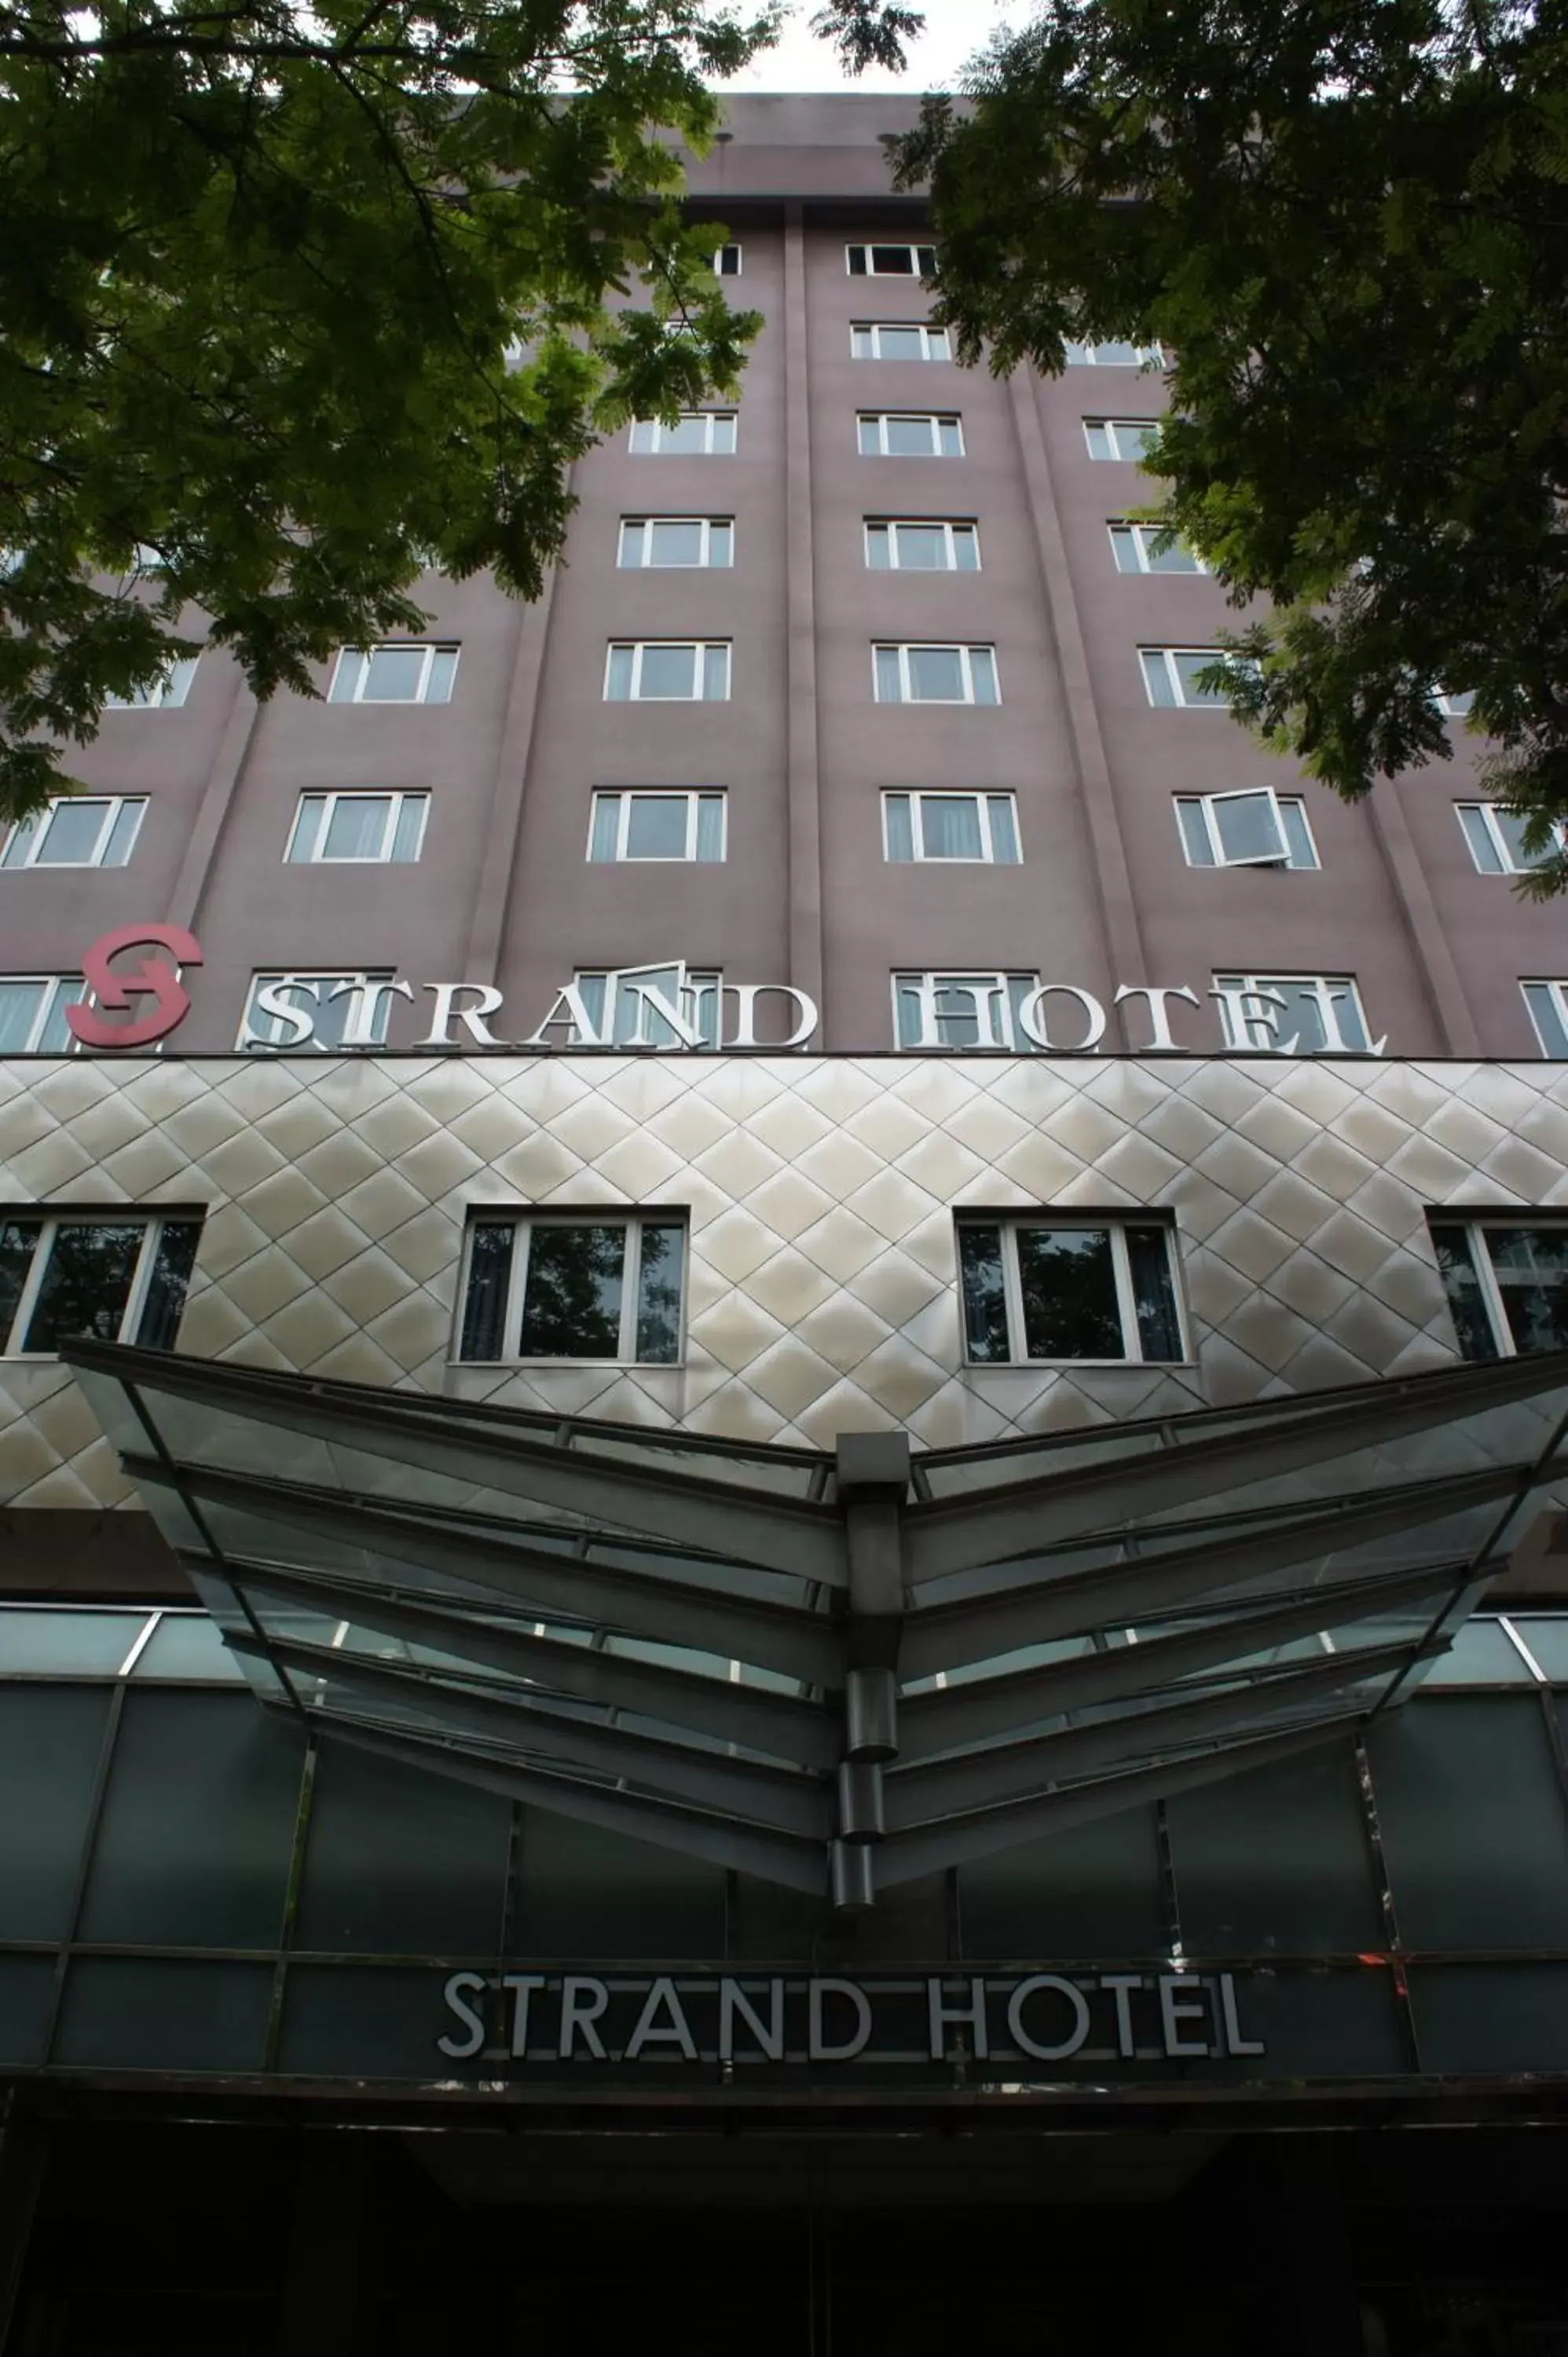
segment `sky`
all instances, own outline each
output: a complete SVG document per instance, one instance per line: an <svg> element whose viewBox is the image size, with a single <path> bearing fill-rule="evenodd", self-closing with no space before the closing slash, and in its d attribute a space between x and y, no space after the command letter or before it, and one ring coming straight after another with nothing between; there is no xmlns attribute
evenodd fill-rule
<svg viewBox="0 0 1568 2357"><path fill-rule="evenodd" d="M810 18L820 0L798 0L780 43L725 86L728 90L782 91L856 89L873 91L901 90L916 95L927 90L951 88L963 63L1012 14L1016 19L1028 14L1026 8L1006 9L999 0L923 0L927 28L918 41L908 45L909 65L902 76L872 70L853 82L844 76L832 46L810 33ZM922 0L908 0L908 5L919 6Z"/></svg>

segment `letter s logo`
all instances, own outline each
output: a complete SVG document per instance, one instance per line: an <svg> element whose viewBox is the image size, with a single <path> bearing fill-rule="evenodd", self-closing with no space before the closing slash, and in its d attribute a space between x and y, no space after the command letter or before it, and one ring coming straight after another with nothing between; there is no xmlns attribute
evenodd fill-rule
<svg viewBox="0 0 1568 2357"><path fill-rule="evenodd" d="M145 946L161 948L185 967L203 963L201 947L189 931L172 925L149 923L126 925L98 939L82 959L83 976L98 1006L73 1005L65 1009L68 1027L83 1046L108 1049L144 1047L165 1037L179 1024L189 1010L190 999L177 974L166 965L147 958L121 974L113 971L110 962L127 948ZM129 1010L134 998L152 998L152 1010L125 1024L106 1022L99 1009Z"/></svg>

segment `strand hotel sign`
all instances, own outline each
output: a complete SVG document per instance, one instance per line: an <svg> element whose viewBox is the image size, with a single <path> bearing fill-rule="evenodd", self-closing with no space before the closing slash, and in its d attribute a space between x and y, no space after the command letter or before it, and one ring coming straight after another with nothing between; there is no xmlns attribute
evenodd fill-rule
<svg viewBox="0 0 1568 2357"><path fill-rule="evenodd" d="M444 2025L434 2043L446 2061L524 2065L811 2064L973 2062L1025 2065L1259 2058L1265 2042L1247 2034L1234 1974L1116 1970L1081 1975L1042 1969L1014 1976L935 1975L878 1977L620 1975L586 1969L559 1973L454 1971L443 1984Z"/></svg>
<svg viewBox="0 0 1568 2357"><path fill-rule="evenodd" d="M491 985L466 982L413 983L395 974L342 977L285 974L256 978L240 1045L249 1050L371 1050L385 1044L391 1007L403 999L429 1022L407 1045L414 1050L519 1052L605 1049L773 1053L809 1049L820 1031L819 1009L806 991L786 983L734 983L690 974L682 961L575 978L561 985L534 1028L505 1036L502 994ZM928 975L899 977L899 1047L936 1052L969 1040L983 1047L1009 1035L998 1023L1004 998L1015 1046L1067 1054L1100 1051L1110 1020L1104 1001L1077 984L1047 981L1014 996L997 977ZM83 957L84 998L64 1009L67 1026L80 1046L105 1052L142 1049L169 1039L191 1010L186 974L204 963L201 944L187 928L151 923L125 926L96 941ZM1227 1044L1247 1043L1247 1051L1292 1055L1342 1041L1341 1052L1384 1053L1386 1039L1351 1048L1339 1010L1353 996L1348 985L1321 978L1292 983L1291 997L1266 984L1222 983L1204 993L1223 1010ZM1173 1036L1173 1006L1202 1004L1190 986L1122 985L1114 990L1112 1006L1133 1008L1149 1036L1131 1042L1133 1052L1208 1052ZM1298 1025L1309 1019L1316 1039L1304 1040Z"/></svg>

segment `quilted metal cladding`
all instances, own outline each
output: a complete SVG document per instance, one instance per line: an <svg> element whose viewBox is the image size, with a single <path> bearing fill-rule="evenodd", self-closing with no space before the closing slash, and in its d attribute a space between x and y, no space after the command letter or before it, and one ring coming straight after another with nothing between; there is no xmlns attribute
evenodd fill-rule
<svg viewBox="0 0 1568 2357"><path fill-rule="evenodd" d="M455 1403L82 1341L66 1351L125 1471L182 1557L267 1706L301 1714L327 1737L857 1907L897 1882L1322 1743L1409 1691L1544 1501L1568 1484L1568 1354L1516 1360L1024 1443L913 1458L903 1434L846 1435L833 1452L779 1449Z"/></svg>

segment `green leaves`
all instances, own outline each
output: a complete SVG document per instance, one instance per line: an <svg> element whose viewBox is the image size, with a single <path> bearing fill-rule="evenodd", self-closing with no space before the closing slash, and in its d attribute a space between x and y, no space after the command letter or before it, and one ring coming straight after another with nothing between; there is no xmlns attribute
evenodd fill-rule
<svg viewBox="0 0 1568 2357"><path fill-rule="evenodd" d="M1568 811L1568 253L1562 187L1568 171L1568 29L1545 7L1477 0L1463 12L1413 0L1047 0L1025 34L997 41L974 70L970 113L934 102L898 157L901 182L931 179L942 269L939 309L966 356L1059 370L1065 337L1159 339L1171 354L1171 414L1149 462L1157 514L1203 555L1243 613L1236 641L1258 664L1231 703L1238 720L1348 797L1452 750L1435 690L1474 694L1474 724L1498 746L1487 783L1545 831ZM1563 888L1560 862L1527 878L1526 889ZM1274 601L1266 620L1245 610L1259 595Z"/></svg>

